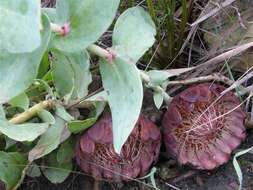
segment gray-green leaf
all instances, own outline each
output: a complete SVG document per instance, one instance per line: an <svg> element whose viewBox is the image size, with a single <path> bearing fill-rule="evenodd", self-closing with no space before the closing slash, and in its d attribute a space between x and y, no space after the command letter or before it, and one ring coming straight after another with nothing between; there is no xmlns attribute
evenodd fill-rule
<svg viewBox="0 0 253 190"><path fill-rule="evenodd" d="M25 94L27 93L22 92L24 93L22 93L15 97L11 99L9 103L11 103L9 104L15 107L19 107L25 109L23 110L27 110L29 106L29 99L27 95Z"/></svg>
<svg viewBox="0 0 253 190"><path fill-rule="evenodd" d="M5 112L3 107L4 106L0 104L0 119L1 119L5 120L6 118Z"/></svg>
<svg viewBox="0 0 253 190"><path fill-rule="evenodd" d="M50 182L55 183L62 183L69 175L72 170L72 162L63 163L63 164L58 162L57 160L57 156L56 152L53 152L47 156L45 160L48 167L47 169L47 167L44 169L42 171L45 176Z"/></svg>
<svg viewBox="0 0 253 190"><path fill-rule="evenodd" d="M40 62L49 42L51 32L48 18L45 16L43 16L43 26L44 28L42 32L42 42L41 46L34 51L30 53L26 53L14 54L8 53L5 51L0 51L0 84L1 88L0 97L0 104L8 102L12 98L23 92L33 81L35 79ZM25 38L26 41L30 38Z"/></svg>
<svg viewBox="0 0 253 190"><path fill-rule="evenodd" d="M43 8L41 9L42 13L46 14L49 18L50 22L55 23L56 21L57 13L56 12L56 8Z"/></svg>
<svg viewBox="0 0 253 190"><path fill-rule="evenodd" d="M134 127L138 119L140 112L142 104L143 96L143 91L142 82L140 77L139 72L135 64L130 64L124 60L117 58L113 63L114 64L110 64L104 60L100 60L100 70L102 77L103 82L103 86L108 96L108 100L112 114L113 126L113 139L115 151L118 153L120 153L121 148L127 139L129 135Z"/></svg>
<svg viewBox="0 0 253 190"><path fill-rule="evenodd" d="M65 99L69 99L70 98L72 93L73 93L74 87L74 74L71 65L65 55L59 52L55 52L53 53L54 59L52 63L52 74L55 86L57 91L61 97L65 97Z"/></svg>
<svg viewBox="0 0 253 190"><path fill-rule="evenodd" d="M179 76L181 74L194 69L196 67L191 67L187 68L172 69L166 70L151 70L146 73L150 76L150 81L151 85L158 86L156 85L161 85L167 80L171 77L175 76Z"/></svg>
<svg viewBox="0 0 253 190"><path fill-rule="evenodd" d="M120 0L61 0L57 1L56 9L57 15L56 20L56 24L70 23L70 32L67 36L63 37L58 35L55 36L53 43L56 48L63 51L72 52L83 50L89 45L97 41L100 36L105 32L112 22L116 13Z"/></svg>
<svg viewBox="0 0 253 190"><path fill-rule="evenodd" d="M34 177L32 178L39 177L41 176L41 172L39 166L37 164L33 163L32 166L31 164L27 170L27 175L30 177Z"/></svg>
<svg viewBox="0 0 253 190"><path fill-rule="evenodd" d="M8 122L8 121L0 119L0 132L4 134L10 138L17 141L32 141L45 132L48 128L48 124L42 123L28 123L15 125Z"/></svg>
<svg viewBox="0 0 253 190"><path fill-rule="evenodd" d="M14 188L19 181L22 175L22 172L25 167L27 163L27 161L25 157L21 154L17 152L8 153L1 151L0 152L0 169L1 167L0 174L0 178L6 185L6 190L10 190Z"/></svg>
<svg viewBox="0 0 253 190"><path fill-rule="evenodd" d="M66 126L66 122L64 120L57 116L55 116L55 124L54 124L42 135L37 144L29 153L29 155L28 157L30 162L31 162L36 159L40 158L56 149L59 145L61 141L61 137L64 130Z"/></svg>
<svg viewBox="0 0 253 190"><path fill-rule="evenodd" d="M77 53L64 53L55 51L53 54L54 56L54 60L52 64L52 72L55 85L57 90L60 95L60 96L65 97L66 100L70 99L82 98L88 94L88 85L90 84L91 80L91 75L89 69L90 62L89 61L89 56L87 52L86 51Z"/></svg>
<svg viewBox="0 0 253 190"><path fill-rule="evenodd" d="M163 93L160 91L155 91L153 94L153 96L154 102L157 108L157 109L161 109L160 108L163 102Z"/></svg>
<svg viewBox="0 0 253 190"><path fill-rule="evenodd" d="M89 118L84 120L80 120L70 121L72 122L68 123L68 127L69 131L75 134L79 133L85 130L90 127L96 122L97 118Z"/></svg>
<svg viewBox="0 0 253 190"><path fill-rule="evenodd" d="M62 164L66 163L71 162L72 158L74 157L75 145L75 140L73 138L69 138L69 139L62 143L59 148L57 152L57 162L61 164Z"/></svg>
<svg viewBox="0 0 253 190"><path fill-rule="evenodd" d="M155 26L150 16L140 7L135 7L127 10L119 17L115 25L113 36L113 48L116 52L117 56L115 60L111 64L104 60L100 60L100 71L102 76L103 86L108 96L109 105L112 113L114 150L119 154L123 145L132 131L139 117L141 109L143 97L143 89L140 74L135 64L140 57L151 47L154 42Z"/></svg>
<svg viewBox="0 0 253 190"><path fill-rule="evenodd" d="M40 32L40 0L0 0L0 21L1 25L0 30L0 51L5 50L12 53L18 53L31 52L40 46L41 41Z"/></svg>
<svg viewBox="0 0 253 190"><path fill-rule="evenodd" d="M91 74L89 69L90 65L90 59L89 55L87 51L83 51L83 52L74 56L70 56L69 59L71 63L74 74L74 93L72 96L73 99L77 98L80 99L84 97L88 94L88 87L92 80L91 78Z"/></svg>
<svg viewBox="0 0 253 190"><path fill-rule="evenodd" d="M50 124L54 124L55 123L55 119L53 115L48 111L44 109L42 110L41 111L37 113L41 120L46 123Z"/></svg>
<svg viewBox="0 0 253 190"><path fill-rule="evenodd" d="M155 26L150 16L143 8L139 7L133 7L135 8L130 8L125 11L118 19L115 25L113 33L113 49L116 49L117 55L121 56L130 61L130 64L135 64L138 59L152 46L155 40L156 31Z"/></svg>
<svg viewBox="0 0 253 190"><path fill-rule="evenodd" d="M74 119L74 117L70 115L67 111L63 106L58 104L59 105L56 105L55 115L56 115L62 119L68 122L69 122Z"/></svg>
<svg viewBox="0 0 253 190"><path fill-rule="evenodd" d="M94 101L99 102L104 102L108 101L108 97L106 92L104 89L103 91L99 92L88 98L84 101L81 102L89 101L94 102Z"/></svg>
<svg viewBox="0 0 253 190"><path fill-rule="evenodd" d="M10 137L5 136L5 150L9 149L10 148L16 144L18 142L14 140L9 138Z"/></svg>

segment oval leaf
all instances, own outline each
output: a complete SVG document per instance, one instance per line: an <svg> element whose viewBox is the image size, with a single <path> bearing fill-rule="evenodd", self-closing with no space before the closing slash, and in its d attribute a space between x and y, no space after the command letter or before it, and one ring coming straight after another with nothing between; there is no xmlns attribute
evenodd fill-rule
<svg viewBox="0 0 253 190"><path fill-rule="evenodd" d="M10 138L17 141L32 141L42 134L47 130L49 125L44 123L28 123L15 125L8 122L8 121L0 119L0 132L4 134Z"/></svg>
<svg viewBox="0 0 253 190"><path fill-rule="evenodd" d="M40 0L0 0L0 21L1 25L0 30L0 51L5 50L12 53L18 53L31 52L37 48L38 48L41 42L40 31Z"/></svg>
<svg viewBox="0 0 253 190"><path fill-rule="evenodd" d="M0 97L0 104L8 102L12 98L18 95L24 91L32 82L35 79L40 62L49 42L51 32L50 30L49 21L47 17L43 15L43 26L44 28L42 32L42 42L41 46L34 51L35 52L27 53L13 54L1 51L0 52L0 67L1 65L0 74L0 84L1 88ZM31 38L25 38L26 41Z"/></svg>
<svg viewBox="0 0 253 190"><path fill-rule="evenodd" d="M69 52L79 51L85 49L89 45L97 41L100 36L105 32L112 22L117 10L120 0L84 0L57 0L56 11L57 13L56 22L58 24L70 23L70 32L67 36L61 37L63 36L56 35L54 39L54 45L57 49Z"/></svg>
<svg viewBox="0 0 253 190"><path fill-rule="evenodd" d="M63 132L65 128L65 121L59 117L57 115L55 118L55 124L54 124L42 135L37 144L29 153L29 161L31 162L36 159L40 158L45 155L46 155L56 149L59 145L61 141L61 137Z"/></svg>
<svg viewBox="0 0 253 190"><path fill-rule="evenodd" d="M139 117L143 98L143 89L140 74L135 64L140 57L151 47L154 42L155 26L150 16L140 7L135 7L127 10L120 16L115 25L113 36L113 48L116 52L117 57L111 65L105 60L101 60L100 65L100 71L102 76L103 86L108 96L109 105L112 113L113 129L113 141L115 150L119 155L123 145L132 131Z"/></svg>
<svg viewBox="0 0 253 190"><path fill-rule="evenodd" d="M48 168L42 171L45 176L50 182L55 184L64 182L68 176L69 176L72 171L72 164L71 162L67 162L69 163L59 164L50 163L48 166L53 168Z"/></svg>
<svg viewBox="0 0 253 190"><path fill-rule="evenodd" d="M135 64L130 64L119 58L117 58L112 65L104 60L100 61L100 70L102 77L103 82L103 86L108 96L108 100L112 114L113 126L113 136L114 148L117 153L120 153L121 148L127 139L135 125L138 119L140 112L142 104L143 96L143 91L142 82L140 77L139 72Z"/></svg>
<svg viewBox="0 0 253 190"><path fill-rule="evenodd" d="M68 177L72 170L72 162L67 162L63 164L58 162L57 160L57 156L56 152L53 152L47 156L46 157L44 160L45 160L46 164L47 167L44 169L42 171L45 176L50 182L55 183L61 183Z"/></svg>
<svg viewBox="0 0 253 190"><path fill-rule="evenodd" d="M139 7L135 7L126 10L118 19L115 25L113 33L113 46L116 50L118 55L125 58L134 64L135 64L138 59L152 46L155 40L154 36L156 35L155 26L150 16L143 8Z"/></svg>

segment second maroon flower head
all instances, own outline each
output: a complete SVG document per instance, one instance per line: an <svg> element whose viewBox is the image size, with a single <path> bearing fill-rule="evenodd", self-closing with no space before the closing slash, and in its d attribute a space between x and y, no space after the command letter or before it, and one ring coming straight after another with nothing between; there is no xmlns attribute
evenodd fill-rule
<svg viewBox="0 0 253 190"><path fill-rule="evenodd" d="M227 162L232 151L239 146L246 136L245 132L244 121L246 115L240 105L240 101L232 92L228 92L221 97L221 92L225 90L225 87L216 84L206 83L193 86L188 88L174 97L165 114L162 122L163 130L163 138L167 151L167 155L174 157L182 164L187 164L199 169L204 169L211 170Z"/></svg>

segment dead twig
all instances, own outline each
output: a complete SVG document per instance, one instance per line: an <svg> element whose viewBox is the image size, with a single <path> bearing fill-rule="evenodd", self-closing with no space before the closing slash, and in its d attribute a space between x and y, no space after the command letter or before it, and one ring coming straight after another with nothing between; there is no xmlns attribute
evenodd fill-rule
<svg viewBox="0 0 253 190"><path fill-rule="evenodd" d="M24 122L30 119L36 115L36 114L44 109L50 109L54 107L55 103L53 100L47 100L43 101L35 105L24 112L21 113L15 116L11 119L9 121L10 123L15 124L19 124Z"/></svg>
<svg viewBox="0 0 253 190"><path fill-rule="evenodd" d="M194 170L190 170L192 171L189 171L175 178L174 178L172 182L175 183L177 183L183 180L185 180L191 177L192 177L198 173L198 171Z"/></svg>
<svg viewBox="0 0 253 190"><path fill-rule="evenodd" d="M166 182L165 184L171 188L175 190L182 190L173 185Z"/></svg>
<svg viewBox="0 0 253 190"><path fill-rule="evenodd" d="M68 104L70 105L67 105L67 109L72 109L70 108L78 107L78 105L85 101L87 99L95 95L95 94L99 94L98 93L103 91L103 88L102 87L98 89L88 95L83 98L76 100ZM85 102L83 105L82 103L82 107L88 107L91 105L88 103L86 104ZM83 106L86 105L88 106Z"/></svg>
<svg viewBox="0 0 253 190"><path fill-rule="evenodd" d="M228 85L232 85L234 82L228 78L224 76L223 75L218 73L213 73L215 74L193 78L183 80L173 81L168 82L168 86L175 85L187 85L197 83L212 81L214 80L215 81L222 82Z"/></svg>

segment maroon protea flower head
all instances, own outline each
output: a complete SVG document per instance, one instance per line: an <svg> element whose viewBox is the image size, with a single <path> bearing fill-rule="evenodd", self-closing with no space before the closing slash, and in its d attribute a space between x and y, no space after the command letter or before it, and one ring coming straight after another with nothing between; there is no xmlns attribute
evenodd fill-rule
<svg viewBox="0 0 253 190"><path fill-rule="evenodd" d="M230 155L233 150L240 145L241 141L245 139L246 134L245 133L244 121L246 114L240 106L240 101L232 92L228 92L221 96L221 92L225 90L225 87L215 84L205 83L194 86L188 88L174 97L165 114L162 122L163 130L163 136L168 156L173 156L182 164L187 164L199 169L211 170L225 163L229 160Z"/></svg>
<svg viewBox="0 0 253 190"><path fill-rule="evenodd" d="M124 144L120 155L116 154L113 147L112 126L112 120L110 114L105 114L98 122L83 134L77 144L76 153L76 159L78 164L82 170L96 178L111 181L119 181L123 180L126 181L138 177L144 176L148 171L153 162L157 161L160 149L161 137L159 128L143 116L140 117L131 134L125 144Z"/></svg>

